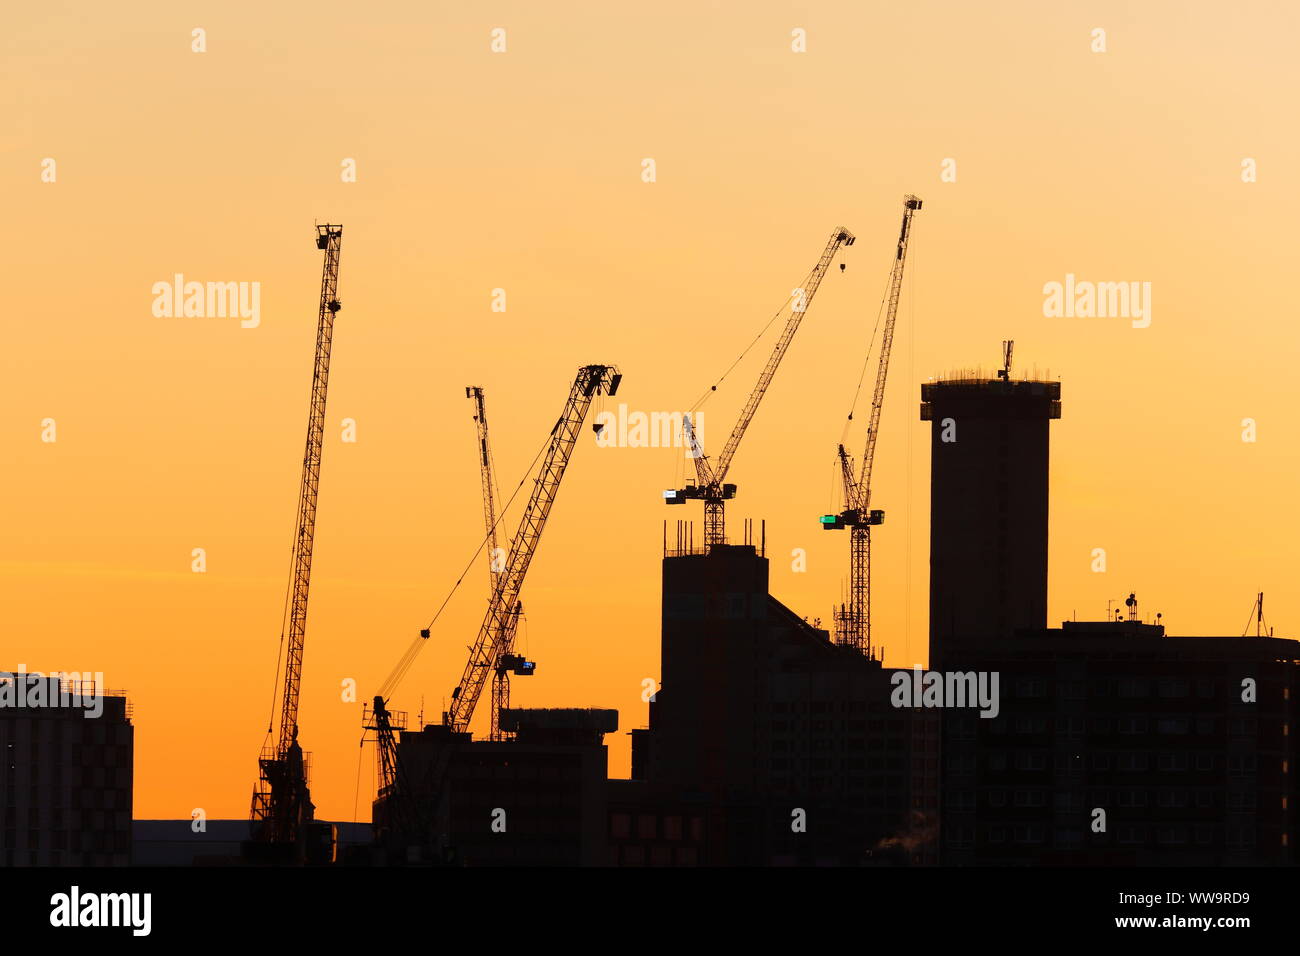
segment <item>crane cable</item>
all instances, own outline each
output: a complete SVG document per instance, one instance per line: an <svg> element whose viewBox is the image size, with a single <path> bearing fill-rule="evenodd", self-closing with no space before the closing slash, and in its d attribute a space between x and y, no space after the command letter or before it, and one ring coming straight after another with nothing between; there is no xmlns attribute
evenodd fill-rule
<svg viewBox="0 0 1300 956"><path fill-rule="evenodd" d="M540 449L497 517L491 529L485 534L451 589L437 609L427 626L412 642L381 687L380 692L385 699L389 699L414 662L421 649L428 641L425 633L431 630L475 563L496 528L501 522L514 500L550 444L554 429Z"/></svg>
<svg viewBox="0 0 1300 956"><path fill-rule="evenodd" d="M779 317L784 314L794 297L792 294L771 317L754 338L715 382L696 401L687 411L693 412L699 409L718 388L722 383L753 348L766 334L768 330ZM819 267L814 267L807 275L799 288L803 290L808 288L811 279ZM827 272L830 268L830 263L827 263ZM805 300L805 311L808 304Z"/></svg>
<svg viewBox="0 0 1300 956"><path fill-rule="evenodd" d="M752 349L766 334L773 324L785 311L787 303L777 310L754 338L715 382L689 407L688 412L695 412L702 406Z"/></svg>
<svg viewBox="0 0 1300 956"><path fill-rule="evenodd" d="M271 704L267 731L263 744L265 748L274 731L277 697L285 641L291 604L298 543L300 536L300 508L294 519L294 531L290 549L289 572L286 576L286 587L282 615L282 624L276 658L276 666L271 695ZM301 506L301 481L298 499Z"/></svg>
<svg viewBox="0 0 1300 956"><path fill-rule="evenodd" d="M840 444L844 444L847 438L850 425L854 418L857 406L870 362L872 350L875 346L876 338L887 301L892 280L892 267L891 276L887 281L882 295L875 322L865 355L860 375L841 436Z"/></svg>

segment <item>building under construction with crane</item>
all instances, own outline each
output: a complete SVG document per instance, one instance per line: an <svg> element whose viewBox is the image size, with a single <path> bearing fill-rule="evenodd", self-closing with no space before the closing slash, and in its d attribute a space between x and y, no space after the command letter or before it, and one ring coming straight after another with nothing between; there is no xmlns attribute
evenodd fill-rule
<svg viewBox="0 0 1300 956"><path fill-rule="evenodd" d="M792 300L780 333L720 454L710 457L686 415L682 431L695 463L696 481L663 493L667 505L703 501L703 535L683 520L663 546L660 688L649 699L648 726L632 730L631 777L609 780L605 737L620 727L615 710L511 707L511 679L533 675L538 665L515 651L525 581L588 413L598 397L616 394L622 376L611 364L581 366L531 472L532 486L513 536L504 540L499 527L507 507L494 473L484 388L469 386L483 501L488 605L440 721L413 727L389 703L438 621L422 629L363 712L364 731L375 742L380 784L372 806L374 845L352 848L348 862L397 865L650 865L1272 864L1297 863L1296 719L1300 719L1300 648L1264 629L1260 594L1256 638L1167 638L1162 624L1141 620L1131 593L1128 618L1046 627L1049 427L1061 415L1060 382L1014 379L1010 341L997 374L962 373L922 385L921 420L931 423L930 669L1002 675L998 706L985 713L896 700L898 671L886 669L871 627L871 533L884 522L870 488L913 217L923 203L908 195L881 308L877 365L862 458L837 445L844 508L819 519L824 530L849 529L848 593L829 631L797 614L770 593L765 527L747 520L738 538L728 538L723 509L738 487L727 479L744 436L835 257L856 238L838 226ZM276 709L254 796L247 859L283 863L332 862L334 828L315 819L297 718L330 351L337 298L340 226L319 226L317 245L325 253L313 379ZM471 722L490 683L487 735L474 740ZM1114 828L1096 829L1096 810L1109 812Z"/></svg>
<svg viewBox="0 0 1300 956"><path fill-rule="evenodd" d="M512 652L523 581L592 395L617 389L619 375L603 365L581 368L534 483L532 496L508 549L498 547L498 503L483 388L466 388L474 407L489 569L488 611L442 722L412 729L387 706L393 691L430 632L426 628L367 709L365 726L377 742L381 782L374 808L377 850L386 863L561 864L845 864L930 862L937 811L939 722L932 712L893 710L889 704L890 676L870 646L869 568L870 478L911 221L922 202L908 195L885 300L886 320L865 456L857 470L841 445L847 506L834 525L853 529L853 602L838 615L836 640L770 596L765 545L748 521L739 542L727 538L724 508L738 488L726 479L743 439L837 254L857 239L839 226L786 306L780 333L720 454L710 457L686 415L682 427L696 467L696 481L664 493L665 503L704 502L703 536L697 549L688 522L678 522L678 540L664 555L662 689L651 701L649 727L633 732L632 779L608 781L603 735L617 730L618 714L599 710L522 710L509 708L509 677L531 674L535 665ZM486 681L494 684L488 739L473 741L468 728Z"/></svg>
<svg viewBox="0 0 1300 956"><path fill-rule="evenodd" d="M604 710L522 710L509 708L511 675L530 676L536 665L514 652L514 639L522 612L521 592L588 412L598 395L615 396L623 376L611 364L580 367L545 446L518 527L507 549L498 547L499 499L493 468L483 389L469 386L465 392L473 401L483 498L489 580L488 606L460 680L439 723L407 730L404 717L387 708L394 691L431 634L431 627L422 630L364 714L364 727L376 740L381 784L373 808L378 860L385 863L435 865L470 859L476 864L591 864L604 862L604 782L608 768L602 736L617 729L617 712ZM469 728L487 681L492 680L490 730L486 741L473 741ZM513 834L509 840L492 839L503 832Z"/></svg>
<svg viewBox="0 0 1300 956"><path fill-rule="evenodd" d="M922 202L908 195L885 301L886 323L863 467L856 471L842 445L838 450L846 481L846 510L822 524L853 529L853 602L837 615L836 640L769 594L765 533L755 541L751 524L736 544L726 538L722 509L737 487L724 481L737 449L836 253L856 240L846 228L837 228L790 309L790 317L716 462L694 446L698 483L664 494L670 505L700 497L705 505L702 547L682 522L663 562L662 688L651 701L649 727L633 732L632 780L611 782L610 859L620 865L843 865L929 863L937 819L939 722L933 713L891 708L890 675L871 651L868 608L869 528L883 513L870 511L870 474L912 217Z"/></svg>

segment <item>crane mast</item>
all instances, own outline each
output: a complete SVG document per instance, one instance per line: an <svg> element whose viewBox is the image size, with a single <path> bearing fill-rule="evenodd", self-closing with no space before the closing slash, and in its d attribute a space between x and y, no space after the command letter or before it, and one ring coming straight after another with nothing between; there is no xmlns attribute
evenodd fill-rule
<svg viewBox="0 0 1300 956"><path fill-rule="evenodd" d="M707 549L726 543L724 501L735 497L736 486L724 481L738 447L800 324L839 248L853 245L855 238L846 228L839 227L832 234L818 262L794 294L790 315L721 453L713 464L703 453L689 416L684 416L683 429L695 462L697 482L682 489L664 491L666 504L682 504L688 499L698 498L704 500L704 538Z"/></svg>
<svg viewBox="0 0 1300 956"><path fill-rule="evenodd" d="M490 446L484 392L481 387L466 387L466 394L474 403L484 508L484 515L489 551L489 601L495 594L495 586L498 572L503 569L499 560L496 506L496 484ZM508 740L512 735L502 730L500 724L501 712L510 705L510 675L531 676L535 670L535 664L513 653L514 639L523 605L519 601L507 612L504 623L501 652L494 665L492 678L490 740Z"/></svg>
<svg viewBox="0 0 1300 956"><path fill-rule="evenodd" d="M388 711L383 696L375 695L372 705L363 707L363 727L376 734L379 775L378 797L384 809L382 817L376 815L374 822L376 842L388 843L396 838L408 839L411 834L419 833L422 824L414 800L414 794L397 746L396 732L407 730L406 713Z"/></svg>
<svg viewBox="0 0 1300 956"><path fill-rule="evenodd" d="M457 732L467 732L484 685L513 638L513 629L517 621L520 592L587 413L597 394L615 395L622 377L612 365L591 365L579 369L560 417L554 426L528 502L510 546L504 567L496 576L489 605L459 683L453 691L448 709L443 716L443 724Z"/></svg>
<svg viewBox="0 0 1300 956"><path fill-rule="evenodd" d="M341 308L337 291L342 225L317 225L316 247L325 253L321 283L316 344L306 441L293 544L293 558L288 603L284 669L279 699L279 722L274 745L259 758L260 779L254 792L250 816L254 841L284 845L299 844L303 825L312 821L314 812L308 788L305 757L298 743L298 711L325 420L326 402L335 317Z"/></svg>
<svg viewBox="0 0 1300 956"><path fill-rule="evenodd" d="M871 509L871 481L886 383L913 214L922 208L922 201L913 195L904 196L902 222L886 295L885 314L877 373L867 429L866 446L859 468L855 471L851 457L842 443L837 447L844 488L845 509L840 515L825 515L821 517L822 528L830 530L848 527L851 532L849 602L836 611L837 642L869 655L872 651L870 593L871 563L871 526L883 523L884 511Z"/></svg>

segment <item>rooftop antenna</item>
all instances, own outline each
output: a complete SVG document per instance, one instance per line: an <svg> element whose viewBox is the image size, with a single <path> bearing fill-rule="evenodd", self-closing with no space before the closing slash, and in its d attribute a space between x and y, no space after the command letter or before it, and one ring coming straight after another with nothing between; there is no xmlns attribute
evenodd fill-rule
<svg viewBox="0 0 1300 956"><path fill-rule="evenodd" d="M1264 592L1260 591L1257 595L1254 605L1252 607L1252 615L1255 619L1256 631L1256 637L1272 637L1272 628L1268 627L1263 617ZM1249 629L1249 622L1245 631L1244 629L1242 636L1244 637Z"/></svg>
<svg viewBox="0 0 1300 956"><path fill-rule="evenodd" d="M1014 344L1014 340L1005 340L1002 342L1003 352L1003 368L997 372L997 377L1005 382L1009 380Z"/></svg>

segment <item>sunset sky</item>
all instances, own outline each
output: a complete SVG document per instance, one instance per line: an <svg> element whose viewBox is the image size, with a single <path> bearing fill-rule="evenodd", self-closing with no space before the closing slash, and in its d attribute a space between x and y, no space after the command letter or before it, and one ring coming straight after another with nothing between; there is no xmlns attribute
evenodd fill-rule
<svg viewBox="0 0 1300 956"><path fill-rule="evenodd" d="M920 195L875 468L874 503L889 515L874 539L875 635L891 666L925 665L928 564L928 424L918 420L920 383L959 367L997 368L1002 339L1015 339L1015 370L1062 381L1063 418L1053 424L1049 620L1097 618L1131 591L1176 634L1240 634L1259 589L1278 636L1296 637L1298 387L1294 232L1300 209L1295 4L1123 3L581 3L169 3L43 4L6 12L0 172L4 185L5 346L0 355L0 608L0 669L98 671L135 701L137 818L246 817L272 696L308 400L321 265L313 222L345 225L300 721L322 819L369 819L374 748L359 751L361 705L340 700L345 678L371 696L446 595L483 535L468 384L485 387L500 485L508 497L547 436L580 364L616 363L626 378L608 410L682 411L729 366L812 267L836 225L859 237L824 283L731 468L730 531L765 518L773 593L798 613L828 621L847 574L847 534L823 534L815 518L837 506L835 455L890 265L904 193ZM699 502L666 509L660 495L690 467L680 449L599 448L585 429L526 585L520 645L539 672L514 684L517 705L617 707L621 731L608 737L612 776L628 775L628 730L646 723L641 681L658 677L662 522L702 518ZM391 704L436 722L485 610L487 571L476 563ZM179 273L192 280L261 283L260 325L242 329L237 318L155 318L151 287ZM1044 317L1045 283L1078 280L1151 282L1152 320ZM705 447L717 454L772 345L768 335L706 405ZM869 383L847 443L860 455ZM1106 549L1107 573L1090 571L1093 548ZM207 573L191 572L192 549L206 549ZM356 420L357 442L341 441L343 418ZM193 29L206 30L206 53L191 52ZM495 27L506 29L506 52L490 50ZM794 548L807 550L807 572L791 569ZM513 534L523 494L502 525Z"/></svg>

